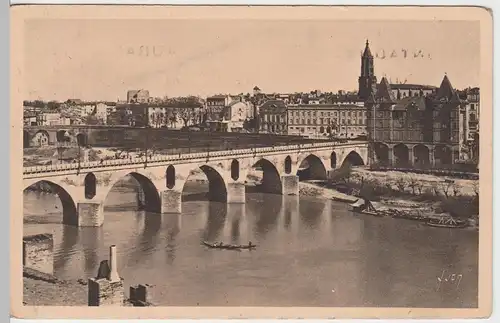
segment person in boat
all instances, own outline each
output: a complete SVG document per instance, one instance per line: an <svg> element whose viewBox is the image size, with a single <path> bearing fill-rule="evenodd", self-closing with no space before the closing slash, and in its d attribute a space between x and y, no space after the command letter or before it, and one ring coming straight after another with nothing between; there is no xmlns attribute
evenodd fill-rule
<svg viewBox="0 0 500 323"><path fill-rule="evenodd" d="M248 246L251 248L253 245L251 241L249 241Z"/></svg>

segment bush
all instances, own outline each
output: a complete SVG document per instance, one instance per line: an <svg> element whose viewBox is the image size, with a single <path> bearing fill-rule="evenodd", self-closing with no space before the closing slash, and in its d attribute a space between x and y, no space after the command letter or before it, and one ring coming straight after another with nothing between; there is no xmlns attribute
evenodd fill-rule
<svg viewBox="0 0 500 323"><path fill-rule="evenodd" d="M471 216L479 213L479 206L478 199L472 196L459 196L455 197L443 198L439 204L443 212L449 213L451 216L461 218L467 218Z"/></svg>

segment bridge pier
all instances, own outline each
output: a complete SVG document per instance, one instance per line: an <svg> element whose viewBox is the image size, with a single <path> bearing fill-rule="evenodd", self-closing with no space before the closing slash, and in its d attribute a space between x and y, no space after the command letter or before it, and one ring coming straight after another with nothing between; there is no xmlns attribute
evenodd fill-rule
<svg viewBox="0 0 500 323"><path fill-rule="evenodd" d="M92 201L78 202L77 207L77 219L76 223L65 223L75 225L81 227L101 227L104 221L103 202L96 200L97 201Z"/></svg>
<svg viewBox="0 0 500 323"><path fill-rule="evenodd" d="M238 204L245 203L245 184L241 182L233 182L227 184L227 203L230 204Z"/></svg>
<svg viewBox="0 0 500 323"><path fill-rule="evenodd" d="M295 175L283 175L281 177L282 191L282 195L299 195L299 177Z"/></svg>
<svg viewBox="0 0 500 323"><path fill-rule="evenodd" d="M181 213L182 211L182 192L177 190L168 189L168 190L161 191L160 195L161 201L161 212L162 214L167 213Z"/></svg>

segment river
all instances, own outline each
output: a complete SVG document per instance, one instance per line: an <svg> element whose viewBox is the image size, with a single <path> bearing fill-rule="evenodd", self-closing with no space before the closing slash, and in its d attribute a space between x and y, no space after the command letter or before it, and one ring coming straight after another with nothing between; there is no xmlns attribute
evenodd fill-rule
<svg viewBox="0 0 500 323"><path fill-rule="evenodd" d="M310 197L284 197L270 194L248 193L245 205L229 205L202 200L197 194L185 196L182 214L155 215L135 210L136 192L127 185L116 185L106 198L104 226L97 228L78 228L62 225L61 205L57 196L33 192L24 192L24 235L52 232L55 240L54 253L55 275L64 279L84 279L95 276L100 261L108 258L109 245L117 244L119 273L125 280L127 295L129 285L150 283L152 300L156 305L173 306L269 306L388 307L477 307L478 283L478 232L472 230L431 228L414 221L353 215L346 204ZM201 240L247 243L251 241L259 246L255 251L229 251L208 249L200 244ZM437 284L444 271L448 274L462 275L459 283L451 286ZM195 193L202 191L204 185L188 183L186 190ZM126 206L122 201L131 201Z"/></svg>

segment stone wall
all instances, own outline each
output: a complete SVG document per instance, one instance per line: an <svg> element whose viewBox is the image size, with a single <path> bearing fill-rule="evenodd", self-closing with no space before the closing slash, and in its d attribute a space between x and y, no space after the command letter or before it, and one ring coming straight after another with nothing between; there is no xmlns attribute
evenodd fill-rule
<svg viewBox="0 0 500 323"><path fill-rule="evenodd" d="M54 243L52 234L38 234L23 237L23 266L32 269L45 273L53 275L53 247Z"/></svg>
<svg viewBox="0 0 500 323"><path fill-rule="evenodd" d="M122 306L124 302L124 291L123 280L115 281L116 282L111 281L106 278L102 278L98 279L94 278L90 278L88 281L88 306Z"/></svg>

